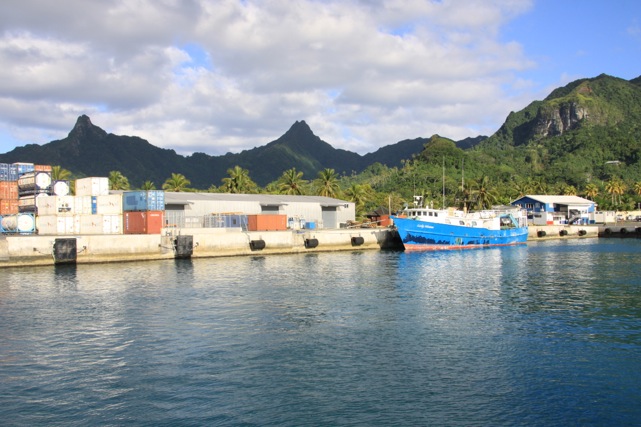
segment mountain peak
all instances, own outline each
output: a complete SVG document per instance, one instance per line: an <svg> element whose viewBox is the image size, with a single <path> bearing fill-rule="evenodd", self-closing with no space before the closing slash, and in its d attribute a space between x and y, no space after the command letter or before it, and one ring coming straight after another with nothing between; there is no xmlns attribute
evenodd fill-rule
<svg viewBox="0 0 641 427"><path fill-rule="evenodd" d="M313 132L306 122L303 120L299 121L296 121L290 128L286 133L292 133L300 135L301 134L313 134Z"/></svg>
<svg viewBox="0 0 641 427"><path fill-rule="evenodd" d="M90 135L98 136L102 137L107 134L104 130L92 124L91 120L88 116L83 114L84 115L79 116L74 127L69 134L69 138L78 141Z"/></svg>

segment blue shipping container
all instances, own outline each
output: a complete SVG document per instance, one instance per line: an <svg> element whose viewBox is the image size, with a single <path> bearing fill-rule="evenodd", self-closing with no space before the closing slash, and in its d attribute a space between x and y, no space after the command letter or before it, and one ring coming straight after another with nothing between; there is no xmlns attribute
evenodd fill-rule
<svg viewBox="0 0 641 427"><path fill-rule="evenodd" d="M19 177L18 171L18 167L14 165L10 164L0 163L0 181L17 181Z"/></svg>
<svg viewBox="0 0 641 427"><path fill-rule="evenodd" d="M13 166L15 166L17 170L18 176L30 172L34 172L35 170L35 165L32 163L14 163Z"/></svg>
<svg viewBox="0 0 641 427"><path fill-rule="evenodd" d="M142 190L138 191L125 191L123 194L123 211L165 211L165 195L163 190L151 190L147 191Z"/></svg>

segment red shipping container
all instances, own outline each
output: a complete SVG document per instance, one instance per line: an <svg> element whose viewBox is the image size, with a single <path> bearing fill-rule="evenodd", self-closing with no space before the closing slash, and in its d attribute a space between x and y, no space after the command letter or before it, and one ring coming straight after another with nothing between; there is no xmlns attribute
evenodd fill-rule
<svg viewBox="0 0 641 427"><path fill-rule="evenodd" d="M34 170L37 171L48 172L52 172L52 166L50 165L36 165L38 164L34 165Z"/></svg>
<svg viewBox="0 0 641 427"><path fill-rule="evenodd" d="M0 181L0 199L18 199L18 185L17 181Z"/></svg>
<svg viewBox="0 0 641 427"><path fill-rule="evenodd" d="M123 230L124 234L160 234L161 230L164 225L164 211L144 211L140 212L123 212Z"/></svg>
<svg viewBox="0 0 641 427"><path fill-rule="evenodd" d="M8 215L17 214L19 213L18 200L16 199L0 199L0 215Z"/></svg>
<svg viewBox="0 0 641 427"><path fill-rule="evenodd" d="M287 215L264 214L262 215L247 215L248 223L248 231L283 231L287 229Z"/></svg>

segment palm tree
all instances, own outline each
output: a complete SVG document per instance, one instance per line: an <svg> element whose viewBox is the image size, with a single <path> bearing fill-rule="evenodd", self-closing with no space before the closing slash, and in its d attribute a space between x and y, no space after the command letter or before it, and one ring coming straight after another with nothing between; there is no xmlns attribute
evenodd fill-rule
<svg viewBox="0 0 641 427"><path fill-rule="evenodd" d="M111 171L108 178L109 182L109 190L130 190L130 185L128 180L121 172L117 171Z"/></svg>
<svg viewBox="0 0 641 427"><path fill-rule="evenodd" d="M634 194L641 195L641 181L638 181L637 183L636 181L633 187Z"/></svg>
<svg viewBox="0 0 641 427"><path fill-rule="evenodd" d="M144 182L141 187L141 190L149 191L150 190L154 190L156 189L155 184L151 181L148 180Z"/></svg>
<svg viewBox="0 0 641 427"><path fill-rule="evenodd" d="M163 189L167 191L178 192L184 191L189 186L191 182L183 175L178 173L172 173L170 178L168 178L162 186Z"/></svg>
<svg viewBox="0 0 641 427"><path fill-rule="evenodd" d="M590 183L586 185L585 190L585 194L590 200L594 200L594 198L598 195L599 191L599 189L597 185L593 183Z"/></svg>
<svg viewBox="0 0 641 427"><path fill-rule="evenodd" d="M571 196L575 196L577 195L577 191L575 187L572 185L564 185L563 188L563 192L562 190L563 195Z"/></svg>
<svg viewBox="0 0 641 427"><path fill-rule="evenodd" d="M358 184L353 184L344 192L349 201L355 202L356 216L361 218L364 214L364 208L365 204L371 195L372 191L371 187L367 184L360 185Z"/></svg>
<svg viewBox="0 0 641 427"><path fill-rule="evenodd" d="M60 181L68 180L71 178L72 174L69 170L65 169L60 166L56 165L58 166L52 166L51 177L52 180L55 181L62 180Z"/></svg>
<svg viewBox="0 0 641 427"><path fill-rule="evenodd" d="M249 171L239 166L236 166L227 170L229 177L224 178L222 179L223 183L222 190L228 193L248 193L255 192L257 188L257 184L250 179L249 175Z"/></svg>
<svg viewBox="0 0 641 427"><path fill-rule="evenodd" d="M339 191L338 176L333 168L326 168L318 173L318 178L314 182L317 192L318 196L332 197L336 197Z"/></svg>
<svg viewBox="0 0 641 427"><path fill-rule="evenodd" d="M284 171L282 175L278 181L278 188L280 194L296 195L300 195L304 193L303 188L307 181L302 179L304 172L298 171L294 168Z"/></svg>
<svg viewBox="0 0 641 427"><path fill-rule="evenodd" d="M618 178L612 178L606 185L606 191L611 195L612 199L612 204L617 205L621 203L621 195L625 193L626 188L625 184Z"/></svg>
<svg viewBox="0 0 641 427"><path fill-rule="evenodd" d="M530 188L528 185L527 181L522 180L518 179L513 181L513 187L516 194L516 198L520 198L523 197L529 192Z"/></svg>
<svg viewBox="0 0 641 427"><path fill-rule="evenodd" d="M472 197L475 202L477 209L483 210L481 209L491 208L492 204L496 202L497 197L495 189L492 186L490 180L488 176L483 176L481 180L471 192Z"/></svg>

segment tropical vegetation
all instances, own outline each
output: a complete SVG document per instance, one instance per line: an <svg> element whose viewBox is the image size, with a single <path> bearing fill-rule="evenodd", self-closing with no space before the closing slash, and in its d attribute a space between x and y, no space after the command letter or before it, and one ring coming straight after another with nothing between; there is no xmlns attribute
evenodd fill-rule
<svg viewBox="0 0 641 427"><path fill-rule="evenodd" d="M214 159L198 152L188 158L150 148L150 144L138 139L123 139L129 146L126 159L155 159L157 165L164 155L177 166L161 187L173 191L196 191L309 195L332 197L355 202L359 217L382 206L393 211L414 203L415 196L421 196L425 203L435 207L450 206L473 209L508 203L525 195L563 194L580 196L595 201L601 210L631 210L641 207L641 77L629 81L605 75L578 80L554 91L545 100L533 102L520 111L510 113L499 130L493 136L457 141L437 135L430 137L404 141L378 150L372 155L361 156L342 150L336 150L315 136L304 122L298 122L282 137L264 147ZM77 127L85 126L84 132L70 132L69 142L88 134L116 145L121 141L89 123L88 118L80 118ZM111 189L130 189L129 169L121 171L112 159L101 162L110 167L109 180ZM139 188L151 189L158 174L141 178L140 171L146 170L140 165L133 180ZM62 163L51 172L55 178L83 177L85 172L70 173L71 168ZM210 177L207 184L199 177L191 189L192 171L208 169ZM30 147L0 156L0 160L25 161L11 157L38 147ZM49 143L64 154L67 140ZM42 153L55 157L57 152L48 149ZM144 154L133 155L133 147ZM232 164L221 171L222 164Z"/></svg>

